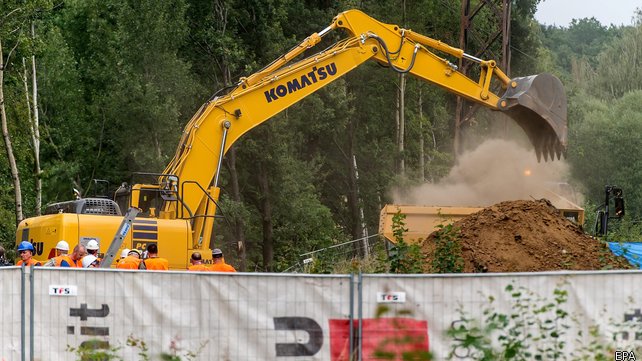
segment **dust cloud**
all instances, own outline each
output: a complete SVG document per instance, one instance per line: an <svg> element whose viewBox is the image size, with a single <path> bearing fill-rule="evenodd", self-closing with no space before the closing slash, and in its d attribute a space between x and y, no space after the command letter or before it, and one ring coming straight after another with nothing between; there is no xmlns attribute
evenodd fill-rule
<svg viewBox="0 0 642 361"><path fill-rule="evenodd" d="M392 194L395 204L437 206L455 206L486 207L504 201L546 198L556 203L554 191L576 204L580 202L568 184L569 172L568 164L563 160L558 160L538 163L534 151L524 148L513 142L496 139L486 141L476 149L460 156L458 163L445 178L434 184L425 184L409 189L393 189Z"/></svg>

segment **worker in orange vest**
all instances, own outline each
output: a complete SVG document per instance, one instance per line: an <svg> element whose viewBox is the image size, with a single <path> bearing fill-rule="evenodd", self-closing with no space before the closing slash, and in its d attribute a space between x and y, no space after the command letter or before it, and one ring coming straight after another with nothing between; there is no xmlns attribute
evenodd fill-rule
<svg viewBox="0 0 642 361"><path fill-rule="evenodd" d="M158 256L158 247L156 243L152 243L147 246L147 252L148 258L143 261L147 270L169 270L169 264L167 259Z"/></svg>
<svg viewBox="0 0 642 361"><path fill-rule="evenodd" d="M69 250L69 245L66 241L62 240L57 243L56 248L56 256L48 261L44 266L64 267L68 267L75 268L76 264L68 254Z"/></svg>
<svg viewBox="0 0 642 361"><path fill-rule="evenodd" d="M70 257L74 262L77 268L82 268L82 258L87 255L87 252L86 247L81 244L77 244L74 248L72 253Z"/></svg>
<svg viewBox="0 0 642 361"><path fill-rule="evenodd" d="M41 262L37 261L32 258L35 249L31 243L26 241L22 241L18 246L18 250L21 260L17 262L17 266L25 265L26 266L41 266L42 264Z"/></svg>
<svg viewBox="0 0 642 361"><path fill-rule="evenodd" d="M197 252L194 252L191 256L190 261L191 264L188 268L189 271L201 271L199 272L211 271L211 268L204 264L203 265L201 253Z"/></svg>
<svg viewBox="0 0 642 361"><path fill-rule="evenodd" d="M236 271L233 266L230 265L226 263L225 262L222 251L219 249L215 249L212 251L213 261L213 265L210 267L211 271L218 272L236 272Z"/></svg>
<svg viewBox="0 0 642 361"><path fill-rule="evenodd" d="M141 269L141 252L136 249L132 249L125 258L119 261L116 268L121 269Z"/></svg>
<svg viewBox="0 0 642 361"><path fill-rule="evenodd" d="M97 240L93 239L92 239L87 242L86 250L87 248L87 254L95 256L99 263L103 260L99 257L99 245Z"/></svg>
<svg viewBox="0 0 642 361"><path fill-rule="evenodd" d="M121 251L120 257L118 261L119 262L125 258L126 258L130 251L130 249L126 248Z"/></svg>

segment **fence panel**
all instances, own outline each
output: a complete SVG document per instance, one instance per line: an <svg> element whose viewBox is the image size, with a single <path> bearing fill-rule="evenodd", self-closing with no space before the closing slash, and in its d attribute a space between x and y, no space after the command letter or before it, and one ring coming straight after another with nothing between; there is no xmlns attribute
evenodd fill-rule
<svg viewBox="0 0 642 361"><path fill-rule="evenodd" d="M197 360L267 360L286 359L309 360L331 360L330 320L349 320L351 309L351 276L315 276L268 274L230 274L175 272L55 269L39 268L35 273L35 359L48 360L77 360L77 355L67 350L68 346L77 347L92 340L99 340L94 346L105 348L121 348L116 353L127 359L137 359L140 348L127 346L127 338L145 341L149 350L147 354L155 358L162 352L184 354L189 351L198 353Z"/></svg>
<svg viewBox="0 0 642 361"><path fill-rule="evenodd" d="M553 320L553 324L541 324L549 331L543 331L535 325L525 329L533 334L525 340L533 346L532 350L537 353L536 346L558 347L562 355L558 359L571 360L573 355L591 355L590 348L597 345L612 347L611 353L615 350L631 351L642 346L642 288L635 286L642 281L642 273L638 271L625 272L590 272L472 275L436 275L432 276L364 275L361 293L362 303L364 360L371 359L373 344L380 346L391 340L382 338L382 334L395 335L415 335L414 341L405 350L424 349L425 344L419 336L427 334L429 347L436 360L446 359L450 352L454 352L454 359L470 360L473 352L472 348L453 348L457 341L445 334L451 326L462 326L462 316L479 321L486 319L485 310L526 321L528 315L534 315L536 308L550 307L548 311L539 313L539 320ZM566 343L553 345L555 339L550 337L554 326L560 333L559 341ZM568 317L556 320L555 309L568 312ZM535 342L535 336L548 332L548 339ZM565 294L567 299L554 308L555 299ZM376 322L380 325L367 329L366 322ZM499 349L496 334L502 330L495 330L495 346ZM593 335L589 332L592 328L598 332ZM482 331L481 336L492 337ZM389 320L402 320L395 324Z"/></svg>
<svg viewBox="0 0 642 361"><path fill-rule="evenodd" d="M22 327L22 307L24 300L21 294L23 273L20 267L2 267L0 270L0 309L2 313L2 322L0 326L0 360L20 360L22 355L23 345L21 340L25 331ZM25 346L27 341L25 336Z"/></svg>

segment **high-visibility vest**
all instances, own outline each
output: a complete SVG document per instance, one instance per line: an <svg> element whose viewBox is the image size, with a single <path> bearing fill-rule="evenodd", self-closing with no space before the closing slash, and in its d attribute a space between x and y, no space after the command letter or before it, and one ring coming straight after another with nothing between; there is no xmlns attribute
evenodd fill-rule
<svg viewBox="0 0 642 361"><path fill-rule="evenodd" d="M211 265L211 271L216 272L236 272L236 271L233 266L230 265L223 262L221 263L216 263Z"/></svg>
<svg viewBox="0 0 642 361"><path fill-rule="evenodd" d="M211 268L204 264L197 264L195 265L190 265L188 268L189 271L211 271Z"/></svg>
<svg viewBox="0 0 642 361"><path fill-rule="evenodd" d="M168 260L159 257L156 257L152 258L148 258L144 260L145 265L147 270L167 270L169 269L169 265Z"/></svg>
<svg viewBox="0 0 642 361"><path fill-rule="evenodd" d="M18 261L16 265L19 266L21 266L24 262L25 266L42 266L42 263L33 259L34 258L30 258L26 263L22 260Z"/></svg>
<svg viewBox="0 0 642 361"><path fill-rule="evenodd" d="M121 269L139 269L140 264L141 260L133 256L127 256L118 262L116 268Z"/></svg>
<svg viewBox="0 0 642 361"><path fill-rule="evenodd" d="M67 267L76 268L77 266L75 262L67 255L60 255L54 258L54 267Z"/></svg>

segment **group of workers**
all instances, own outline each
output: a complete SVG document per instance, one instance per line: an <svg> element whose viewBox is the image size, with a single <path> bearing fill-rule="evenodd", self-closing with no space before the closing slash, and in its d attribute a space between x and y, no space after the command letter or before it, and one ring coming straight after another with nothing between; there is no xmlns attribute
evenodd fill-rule
<svg viewBox="0 0 642 361"><path fill-rule="evenodd" d="M99 268L101 261L98 242L92 239L88 241L86 246L79 244L75 246L71 254L69 254L70 247L66 241L62 240L57 243L55 250L55 256L43 264L43 263L33 259L34 247L30 242L24 241L19 244L18 249L20 259L16 265L35 266L70 267L81 268ZM158 245L153 243L148 245L144 252L137 249L125 249L121 252L121 256L116 264L116 268L123 269L169 270L169 260L158 256ZM236 272L235 268L224 262L223 254L220 249L214 249L212 253L213 261L212 265L204 264L200 252L191 253L189 271Z"/></svg>
<svg viewBox="0 0 642 361"><path fill-rule="evenodd" d="M156 244L149 244L145 252L143 252L137 249L124 249L121 253L121 259L117 262L116 268L123 269L135 269L158 270L169 270L169 263L167 259L158 256L158 248Z"/></svg>

